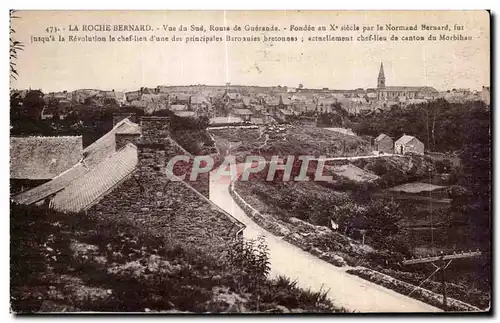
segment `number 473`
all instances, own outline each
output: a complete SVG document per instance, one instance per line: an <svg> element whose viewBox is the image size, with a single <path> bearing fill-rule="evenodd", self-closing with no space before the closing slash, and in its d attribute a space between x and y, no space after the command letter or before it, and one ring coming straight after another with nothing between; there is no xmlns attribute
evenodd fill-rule
<svg viewBox="0 0 500 323"><path fill-rule="evenodd" d="M60 31L59 30L59 28L57 27L51 26L49 27L48 27L44 30L48 33L52 33Z"/></svg>

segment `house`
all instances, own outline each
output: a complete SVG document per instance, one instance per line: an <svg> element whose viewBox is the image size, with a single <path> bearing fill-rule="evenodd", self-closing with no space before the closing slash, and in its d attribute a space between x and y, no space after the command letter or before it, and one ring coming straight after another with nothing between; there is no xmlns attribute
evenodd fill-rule
<svg viewBox="0 0 500 323"><path fill-rule="evenodd" d="M280 99L278 98L268 98L264 100L265 106L268 112L272 114L277 113L277 110L280 106Z"/></svg>
<svg viewBox="0 0 500 323"><path fill-rule="evenodd" d="M403 155L407 153L413 153L423 155L424 153L424 144L416 138L412 136L406 135L404 135L396 141L394 145L394 153Z"/></svg>
<svg viewBox="0 0 500 323"><path fill-rule="evenodd" d="M309 114L314 113L317 111L317 107L315 103L311 102L297 102L292 104L291 109L294 113L296 115Z"/></svg>
<svg viewBox="0 0 500 323"><path fill-rule="evenodd" d="M226 92L223 97L223 100L226 102L241 102L242 100L242 96L240 93L234 92Z"/></svg>
<svg viewBox="0 0 500 323"><path fill-rule="evenodd" d="M382 133L382 134L375 138L374 143L376 152L377 151L387 153L393 153L394 151L394 143L392 139L392 138L387 135Z"/></svg>
<svg viewBox="0 0 500 323"><path fill-rule="evenodd" d="M10 169L11 191L17 193L49 181L55 177L71 168L74 164L81 160L83 156L83 149L82 136L60 136L56 137L10 137Z"/></svg>
<svg viewBox="0 0 500 323"><path fill-rule="evenodd" d="M197 110L201 110L208 111L209 107L211 106L210 102L206 99L206 97L200 95L196 95L191 97L190 106L191 109L195 111Z"/></svg>
<svg viewBox="0 0 500 323"><path fill-rule="evenodd" d="M44 120L49 120L54 118L54 114L56 113L57 108L53 106L46 106L42 109L41 114L41 119Z"/></svg>
<svg viewBox="0 0 500 323"><path fill-rule="evenodd" d="M409 99L420 99L425 97L432 98L436 98L439 96L439 92L435 88L428 86L386 86L386 80L384 71L383 64L381 63L379 72L377 80L377 99L383 101L395 101L399 97L403 96Z"/></svg>
<svg viewBox="0 0 500 323"><path fill-rule="evenodd" d="M276 114L275 117L281 121L284 122L289 122L290 120L294 115L292 111L284 109L278 109Z"/></svg>
<svg viewBox="0 0 500 323"><path fill-rule="evenodd" d="M291 107L292 101L288 98L284 97L280 97L280 105L282 108L289 109L287 108Z"/></svg>
<svg viewBox="0 0 500 323"><path fill-rule="evenodd" d="M261 116L263 112L265 112L264 106L259 104L254 104L256 105L252 105L250 109L256 117Z"/></svg>
<svg viewBox="0 0 500 323"><path fill-rule="evenodd" d="M147 102L145 107L144 108L144 114L149 115L151 115L158 111L167 110L167 103L157 102Z"/></svg>
<svg viewBox="0 0 500 323"><path fill-rule="evenodd" d="M184 118L195 118L196 116L196 112L194 111L176 111L174 114L179 117Z"/></svg>
<svg viewBox="0 0 500 323"><path fill-rule="evenodd" d="M126 101L131 102L135 101L140 100L141 96L141 92L139 91L130 91L132 92L127 92L125 93Z"/></svg>
<svg viewBox="0 0 500 323"><path fill-rule="evenodd" d="M320 98L322 99L318 99L317 105L318 107L318 111L325 113L330 113L333 111L332 106L337 103L337 99L335 98Z"/></svg>
<svg viewBox="0 0 500 323"><path fill-rule="evenodd" d="M174 112L179 111L186 111L187 109L187 105L178 104L174 104L170 106L170 110Z"/></svg>
<svg viewBox="0 0 500 323"><path fill-rule="evenodd" d="M243 119L239 117L234 116L230 116L226 117L220 116L222 117L214 117L209 120L209 124L211 127L224 126L238 125L243 123Z"/></svg>
<svg viewBox="0 0 500 323"><path fill-rule="evenodd" d="M172 96L171 103L177 104L188 105L190 104L190 95L185 93L176 93L176 94Z"/></svg>
<svg viewBox="0 0 500 323"><path fill-rule="evenodd" d="M37 204L47 199L51 199L56 194L61 191L74 181L92 170L98 165L110 158L132 138L138 137L141 132L139 125L130 121L127 117L117 122L110 131L93 143L85 148L82 155L79 160L73 159L74 163L66 170L61 172L57 171L53 173L59 173L49 181L17 195L12 198L17 203L29 205L32 204Z"/></svg>
<svg viewBox="0 0 500 323"><path fill-rule="evenodd" d="M481 100L485 102L488 105L492 104L491 103L491 96L490 87L488 86L483 86L480 94L481 96Z"/></svg>
<svg viewBox="0 0 500 323"><path fill-rule="evenodd" d="M253 114L253 112L251 110L247 109L233 109L231 113L233 115L237 117L240 117L243 121L248 122L250 122L251 118L251 117Z"/></svg>
<svg viewBox="0 0 500 323"><path fill-rule="evenodd" d="M82 136L60 136L56 137L10 137L10 178L15 179L25 179L46 180L51 179L71 167L83 157L83 151Z"/></svg>
<svg viewBox="0 0 500 323"><path fill-rule="evenodd" d="M125 93L123 92L113 90L111 91L103 91L104 100L110 100L114 101L120 106L124 105L127 100Z"/></svg>
<svg viewBox="0 0 500 323"><path fill-rule="evenodd" d="M112 139L116 148L108 156L92 167L80 168L80 172L57 187L57 191L48 196L50 200L50 207L61 212L84 212L88 215L109 218L124 217L135 225L150 224L154 234L162 235L191 248L203 247L213 251L227 249L227 244L242 235L245 225L217 206L196 190L189 183L176 178L166 166L171 157L185 153L169 135L170 121L169 117L142 117L140 127L140 133L116 133L116 127L105 141Z"/></svg>
<svg viewBox="0 0 500 323"><path fill-rule="evenodd" d="M243 104L246 108L250 107L251 103L251 101L250 97L246 96L243 96L242 99Z"/></svg>

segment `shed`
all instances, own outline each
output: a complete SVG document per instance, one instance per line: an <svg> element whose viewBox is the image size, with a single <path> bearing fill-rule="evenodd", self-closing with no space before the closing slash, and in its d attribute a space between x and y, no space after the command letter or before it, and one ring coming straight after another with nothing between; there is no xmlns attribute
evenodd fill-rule
<svg viewBox="0 0 500 323"><path fill-rule="evenodd" d="M387 135L382 133L374 140L375 150L380 152L389 153L393 153L394 147L394 143L392 139L392 138Z"/></svg>

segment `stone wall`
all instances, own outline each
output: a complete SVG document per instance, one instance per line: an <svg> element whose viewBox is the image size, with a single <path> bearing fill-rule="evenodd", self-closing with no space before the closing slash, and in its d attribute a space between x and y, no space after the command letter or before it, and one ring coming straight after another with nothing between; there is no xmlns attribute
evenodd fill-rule
<svg viewBox="0 0 500 323"><path fill-rule="evenodd" d="M138 141L138 164L136 169L129 178L102 199L87 212L108 218L119 217L125 217L138 226L146 227L154 233L185 245L220 251L243 230L244 225L219 208L185 182L179 181L170 181L167 176L165 168L167 158L176 150L168 139L168 118L150 117L141 119L142 136Z"/></svg>
<svg viewBox="0 0 500 323"><path fill-rule="evenodd" d="M118 113L113 113L113 127L119 122L124 119L128 117L130 121L134 122L135 124L136 120L136 116L135 113L124 113L116 112Z"/></svg>
<svg viewBox="0 0 500 323"><path fill-rule="evenodd" d="M119 133L115 133L115 147L116 151L117 151L123 147L129 142L135 145L136 145L141 135L137 133L135 134Z"/></svg>
<svg viewBox="0 0 500 323"><path fill-rule="evenodd" d="M179 162L175 164L174 173L179 175L186 173L186 177L185 182L194 188L208 198L209 196L209 173L203 173L199 175L196 181L189 181L189 176L193 161L193 156L175 142L171 137L169 129L170 129L170 117L165 117L152 116L150 117L141 117L141 123L142 135L139 142L142 143L161 143L165 145L165 154L164 167L172 157L179 155L186 155L190 157L190 161L188 165Z"/></svg>
<svg viewBox="0 0 500 323"><path fill-rule="evenodd" d="M292 223L288 224L275 218L271 215L261 213L244 200L241 196L235 189L235 180L229 185L229 191L234 200L253 221L266 230L299 248L314 255L323 260L338 267L342 267L348 265L344 259L333 252L321 250L317 247L312 247L309 240L316 234L331 233L329 229L325 227L313 225L295 218L291 218ZM307 231L307 236L305 237L300 234L299 231ZM310 226L305 230L299 230L299 226Z"/></svg>

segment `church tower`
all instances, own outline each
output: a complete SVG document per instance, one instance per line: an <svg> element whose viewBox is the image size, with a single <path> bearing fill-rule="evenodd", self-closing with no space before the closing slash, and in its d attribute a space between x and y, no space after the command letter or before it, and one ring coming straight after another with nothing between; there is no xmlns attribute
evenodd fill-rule
<svg viewBox="0 0 500 323"><path fill-rule="evenodd" d="M381 63L377 81L377 88L385 88L385 78L383 66L383 63Z"/></svg>

